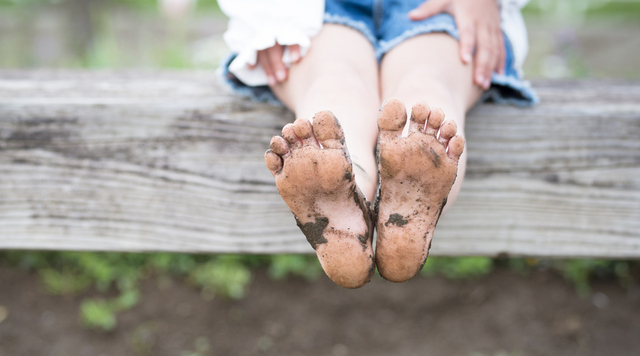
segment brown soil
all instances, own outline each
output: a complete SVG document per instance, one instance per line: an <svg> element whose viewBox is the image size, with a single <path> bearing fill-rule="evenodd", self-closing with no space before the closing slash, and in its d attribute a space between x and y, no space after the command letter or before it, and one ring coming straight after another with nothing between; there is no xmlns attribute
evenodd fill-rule
<svg viewBox="0 0 640 356"><path fill-rule="evenodd" d="M78 322L79 301L93 293L70 297L53 296L43 293L38 275L17 269L0 268L0 304L8 310L8 317L0 323L0 355L58 356L66 355L306 355L495 355L501 352L505 355L638 355L640 347L640 289L624 290L614 280L596 281L593 285L593 296L584 299L577 296L573 288L553 271L539 271L527 276L499 270L475 281L453 281L438 277L418 277L406 283L394 284L375 277L371 283L358 290L345 290L324 277L314 283L291 277L288 281L271 281L262 270L256 272L247 296L237 301L216 298L210 301L203 300L197 290L177 280L160 282L156 279L148 279L142 284L143 302L119 316L117 330L107 333L83 329ZM205 350L209 351L194 354L196 349Z"/></svg>

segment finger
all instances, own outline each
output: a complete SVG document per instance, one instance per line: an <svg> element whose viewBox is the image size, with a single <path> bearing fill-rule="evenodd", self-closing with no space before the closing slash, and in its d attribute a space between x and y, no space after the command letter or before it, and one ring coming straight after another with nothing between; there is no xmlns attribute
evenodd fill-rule
<svg viewBox="0 0 640 356"><path fill-rule="evenodd" d="M497 26L494 28L490 29L489 34L490 32L489 44L490 42L490 55L488 71L488 79L487 87L491 85L490 80L494 72L500 72L501 53L501 49L504 47L500 45L500 30Z"/></svg>
<svg viewBox="0 0 640 356"><path fill-rule="evenodd" d="M501 74L505 74L506 57L506 53L504 43L504 39L502 31L498 28L498 46L499 58L498 65L496 71L497 72Z"/></svg>
<svg viewBox="0 0 640 356"><path fill-rule="evenodd" d="M489 56L487 72L488 78L491 78L493 73L496 72L499 65L500 57L500 52L498 42L498 37L496 29L489 28L489 37L488 39L490 56Z"/></svg>
<svg viewBox="0 0 640 356"><path fill-rule="evenodd" d="M292 46L288 46L290 55L291 57L292 63L296 63L300 61L301 57L300 50L300 46L298 45L290 45Z"/></svg>
<svg viewBox="0 0 640 356"><path fill-rule="evenodd" d="M409 18L414 21L422 20L440 13L444 12L447 4L449 0L429 0L431 1L426 1L416 8L408 13Z"/></svg>
<svg viewBox="0 0 640 356"><path fill-rule="evenodd" d="M287 77L287 71L285 66L282 60L283 51L283 47L277 44L268 50L269 59L272 67L274 71L275 77L278 82L284 82Z"/></svg>
<svg viewBox="0 0 640 356"><path fill-rule="evenodd" d="M495 61L495 54L491 52L494 50L492 44L492 40L487 27L484 26L477 29L478 31L477 48L475 56L474 77L475 83L484 89L488 89L490 82L491 74Z"/></svg>
<svg viewBox="0 0 640 356"><path fill-rule="evenodd" d="M267 77L267 82L269 86L274 86L277 82L275 77L274 70L271 64L270 59L267 53L267 50L263 50L258 52L258 62L262 67Z"/></svg>
<svg viewBox="0 0 640 356"><path fill-rule="evenodd" d="M465 16L459 16L456 22L458 29L460 38L459 42L460 48L460 54L462 62L465 64L471 63L473 55L473 51L476 44L476 31L474 23L469 17Z"/></svg>

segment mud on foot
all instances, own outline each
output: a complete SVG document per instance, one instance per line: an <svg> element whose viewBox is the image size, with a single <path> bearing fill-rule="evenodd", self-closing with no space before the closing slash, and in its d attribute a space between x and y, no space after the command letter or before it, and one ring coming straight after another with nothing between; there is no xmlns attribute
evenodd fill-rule
<svg viewBox="0 0 640 356"><path fill-rule="evenodd" d="M380 189L376 205L378 215L377 226L378 235L376 247L376 259L379 273L386 279L395 282L402 282L410 279L420 271L426 260L434 230L457 174L458 160L464 149L464 139L460 136L455 136L457 129L454 121L444 121L444 115L440 109L430 109L426 103L419 103L412 108L409 137L400 137L407 118L404 104L396 99L389 99L383 104L378 121L379 131L377 150L380 179Z"/></svg>
<svg viewBox="0 0 640 356"><path fill-rule="evenodd" d="M315 114L312 125L307 119L299 119L283 128L282 137L274 136L271 141L270 148L265 154L265 162L274 177L279 193L294 215L298 225L315 251L326 274L336 283L346 288L359 288L369 281L375 269L375 263L372 247L373 223L370 206L356 185L342 129L332 113L324 111Z"/></svg>

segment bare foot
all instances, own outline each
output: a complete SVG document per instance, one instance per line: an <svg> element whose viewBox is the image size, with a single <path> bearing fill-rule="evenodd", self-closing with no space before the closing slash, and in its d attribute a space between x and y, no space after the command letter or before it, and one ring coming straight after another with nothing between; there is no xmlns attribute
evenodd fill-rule
<svg viewBox="0 0 640 356"><path fill-rule="evenodd" d="M370 280L375 268L372 246L373 222L370 206L356 185L342 129L332 113L324 111L314 115L313 126L307 119L299 119L283 128L282 137L274 136L271 141L270 148L265 154L266 165L274 176L278 191L294 215L298 225L315 251L325 272L335 283L346 288L359 288Z"/></svg>
<svg viewBox="0 0 640 356"><path fill-rule="evenodd" d="M402 138L401 134L406 122L406 112L404 104L396 99L390 99L383 104L378 121L379 133L377 150L380 178L380 189L376 207L378 215L377 226L378 235L376 249L376 259L379 272L385 279L395 282L402 282L410 279L420 271L426 260L434 230L457 174L458 160L464 149L464 138L455 135L457 130L455 122L449 120L445 122L443 112L438 109L430 109L426 103L420 103L414 106L412 111L409 136Z"/></svg>

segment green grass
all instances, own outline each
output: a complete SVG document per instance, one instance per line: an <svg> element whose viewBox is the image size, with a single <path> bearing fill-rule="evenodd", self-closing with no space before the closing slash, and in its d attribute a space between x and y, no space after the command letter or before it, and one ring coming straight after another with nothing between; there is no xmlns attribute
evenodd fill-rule
<svg viewBox="0 0 640 356"><path fill-rule="evenodd" d="M491 258L485 257L433 257L428 258L421 272L423 275L428 276L439 274L443 275L451 279L471 279L483 276L491 272L493 268L493 262Z"/></svg>
<svg viewBox="0 0 640 356"><path fill-rule="evenodd" d="M579 16L585 15L590 17L607 16L623 16L630 19L635 18L640 14L640 1L636 0L618 0L598 1L576 0L565 0L561 1L551 0L531 0L523 9L523 14L528 15L544 15L548 16L561 11L571 12Z"/></svg>
<svg viewBox="0 0 640 356"><path fill-rule="evenodd" d="M214 255L170 253L60 252L28 251L0 251L0 265L21 268L37 272L46 292L55 295L81 295L91 288L98 293L98 297L86 298L80 304L81 323L88 328L110 331L116 327L118 313L134 307L144 300L139 287L141 279L156 278L160 286L166 279L176 278L184 280L200 290L203 299L208 300L215 298L240 299L247 294L255 268L264 268L270 278L276 282L294 276L311 282L324 275L315 255ZM537 269L551 269L564 276L568 282L573 284L578 294L585 297L589 295L591 281L595 278L616 278L621 286L627 288L637 283L640 275L640 263L636 261L585 259L556 260L520 259L493 259L485 257L430 257L421 272L422 276L440 275L453 280L466 280L483 277L496 268L508 269L525 275ZM118 292L115 297L108 297L114 290Z"/></svg>
<svg viewBox="0 0 640 356"><path fill-rule="evenodd" d="M8 251L0 253L0 265L18 267L38 272L46 293L57 295L80 295L91 288L100 293L100 297L84 299L80 306L81 322L85 327L110 331L116 327L118 313L136 306L142 299L139 287L140 280L148 278L157 278L160 283L169 278L181 278L201 290L202 297L208 300L215 297L237 299L244 297L252 278L252 270L259 267L267 267L268 275L275 280L282 280L291 275L303 277L308 280L314 280L322 275L322 270L315 256L307 255L208 255L169 253L161 253L67 252ZM117 296L109 298L105 296L114 289L118 292Z"/></svg>

